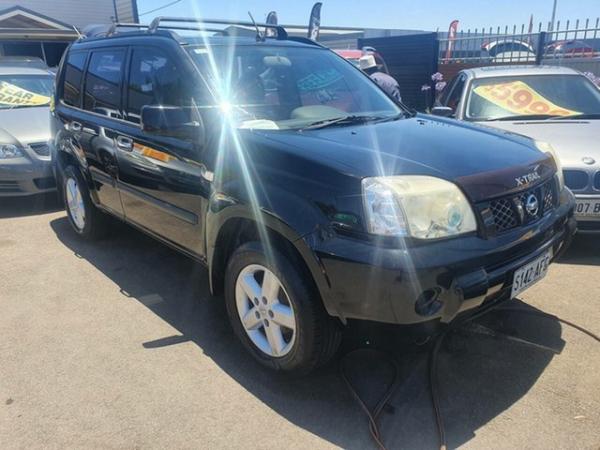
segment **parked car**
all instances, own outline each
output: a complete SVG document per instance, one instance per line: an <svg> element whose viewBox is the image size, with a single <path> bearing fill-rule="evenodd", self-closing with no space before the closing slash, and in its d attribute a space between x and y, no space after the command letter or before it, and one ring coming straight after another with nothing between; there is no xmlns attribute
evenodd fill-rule
<svg viewBox="0 0 600 450"><path fill-rule="evenodd" d="M184 37L169 29L164 19L156 19L147 31L109 33L108 37L83 39L72 44L59 70L52 129L58 181L64 193L69 222L81 238L97 238L106 228L107 214L119 218L208 266L211 292L223 294L234 333L259 362L277 371L307 371L329 360L338 348L342 326L351 318L401 324L448 322L466 311L518 294L544 276L549 263L567 246L575 230L574 200L557 173L557 161L545 145L532 139L413 113L392 102L369 78L314 41L291 37L279 26L275 38L220 36ZM523 199L521 214L507 206Z"/></svg>
<svg viewBox="0 0 600 450"><path fill-rule="evenodd" d="M493 63L510 63L514 62L525 63L536 61L536 55L533 46L528 42L508 39L485 42L482 46L482 50L489 56L489 61Z"/></svg>
<svg viewBox="0 0 600 450"><path fill-rule="evenodd" d="M448 86L441 99L440 106L433 110L434 114L451 115L457 119L480 124L546 141L556 149L562 165L566 185L574 192L577 200L576 214L580 231L600 231L600 148L597 141L600 135L600 90L586 77L573 69L561 67L514 67L507 66L470 69L461 71Z"/></svg>
<svg viewBox="0 0 600 450"><path fill-rule="evenodd" d="M589 58L594 57L596 54L594 47L580 40L562 40L560 41L556 41L549 44L545 47L545 57L575 58L582 57Z"/></svg>
<svg viewBox="0 0 600 450"><path fill-rule="evenodd" d="M389 70L387 65L384 59L381 54L376 51L373 47L364 47L361 49L335 49L334 52L341 56L350 62L357 67L360 68L360 59L364 56L369 55L373 55L377 64L377 65L381 67L383 72L389 74Z"/></svg>
<svg viewBox="0 0 600 450"><path fill-rule="evenodd" d="M35 60L26 65L22 59L9 58L11 59L0 59L0 196L21 196L49 192L55 189L55 180L53 176L48 141L50 137L50 116L49 111L53 88L54 76Z"/></svg>

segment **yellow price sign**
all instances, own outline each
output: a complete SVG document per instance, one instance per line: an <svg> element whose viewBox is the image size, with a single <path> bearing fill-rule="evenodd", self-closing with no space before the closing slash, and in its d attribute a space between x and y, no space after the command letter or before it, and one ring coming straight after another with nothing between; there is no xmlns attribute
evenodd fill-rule
<svg viewBox="0 0 600 450"><path fill-rule="evenodd" d="M541 95L525 83L521 81L512 82L481 86L474 89L475 93L498 106L513 113L521 115L534 114L545 114L561 116L566 116L578 114L578 112L563 108L553 103Z"/></svg>
<svg viewBox="0 0 600 450"><path fill-rule="evenodd" d="M0 81L0 104L21 106L19 105L30 106L39 106L48 105L51 99L50 97L34 93L7 82Z"/></svg>

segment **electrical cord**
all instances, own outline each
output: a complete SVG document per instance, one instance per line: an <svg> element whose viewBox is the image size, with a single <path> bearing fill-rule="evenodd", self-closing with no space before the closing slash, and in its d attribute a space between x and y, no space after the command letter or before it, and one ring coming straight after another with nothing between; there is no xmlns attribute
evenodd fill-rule
<svg viewBox="0 0 600 450"><path fill-rule="evenodd" d="M368 418L369 422L369 430L372 437L380 450L387 450L382 440L378 424L379 416L399 385L399 368L395 359L388 354L380 350L368 348L362 348L350 352L345 355L340 362L340 374L351 394ZM359 394L347 375L346 366L346 362L351 356L361 352L375 353L381 356L383 360L387 362L392 366L393 372L393 378L375 407L373 411L371 411Z"/></svg>
<svg viewBox="0 0 600 450"><path fill-rule="evenodd" d="M399 385L399 368L396 360L389 354L380 350L369 348L361 348L348 353L340 360L340 374L351 394L369 419L369 430L373 439L380 450L387 450L384 444L378 424L379 416L396 390ZM429 356L429 382L432 404L435 415L440 450L447 450L446 435L440 401L437 362L439 351L445 338L450 332L483 315L496 308L500 311L513 311L552 319L571 327L585 334L600 343L600 336L581 326L552 314L537 310L530 310L517 307L507 307L497 308L507 300L502 300L487 305L474 313L449 324L441 331L433 337L433 342ZM394 371L393 381L389 384L384 394L378 402L373 411L370 410L348 378L346 368L348 358L358 352L374 352L390 363Z"/></svg>

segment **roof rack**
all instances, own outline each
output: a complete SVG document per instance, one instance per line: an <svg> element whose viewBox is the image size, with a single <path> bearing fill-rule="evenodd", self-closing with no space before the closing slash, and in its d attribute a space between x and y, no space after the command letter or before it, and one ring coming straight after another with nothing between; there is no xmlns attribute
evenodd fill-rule
<svg viewBox="0 0 600 450"><path fill-rule="evenodd" d="M147 29L149 33L151 25L136 23L126 23L114 22L106 33L106 37L112 36L117 34L117 28L130 28ZM220 33L226 35L228 34L226 30L213 28L199 27L179 26L175 25L173 26L162 26L159 28L166 28L174 30L201 31Z"/></svg>
<svg viewBox="0 0 600 450"><path fill-rule="evenodd" d="M175 29L182 29L206 31L217 31L222 32L225 30L217 30L206 28L204 24L217 25L231 25L245 27L249 27L253 29L257 27L275 29L278 40L285 40L289 37L286 31L282 26L270 24L241 21L217 19L199 19L191 18L171 17L159 16L154 19L147 28L149 33L153 33L160 28ZM190 23L201 24L197 27L183 27L167 25L163 25L161 22L184 23Z"/></svg>

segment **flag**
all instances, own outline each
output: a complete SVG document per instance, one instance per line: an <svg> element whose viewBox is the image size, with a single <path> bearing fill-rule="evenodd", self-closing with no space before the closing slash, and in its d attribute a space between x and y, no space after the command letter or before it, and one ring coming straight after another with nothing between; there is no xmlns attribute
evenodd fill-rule
<svg viewBox="0 0 600 450"><path fill-rule="evenodd" d="M266 22L267 24L272 25L277 25L278 23L278 19L276 11L272 11L267 15ZM268 37L273 37L277 34L275 28L265 27L265 36Z"/></svg>
<svg viewBox="0 0 600 450"><path fill-rule="evenodd" d="M308 38L309 38L315 41L318 40L319 35L320 23L320 18L322 3L317 1L314 5L311 11L309 22L308 33Z"/></svg>
<svg viewBox="0 0 600 450"><path fill-rule="evenodd" d="M456 39L459 22L458 20L453 20L450 24L448 34L448 38L446 54L446 59L450 59L452 54L453 46L454 48L454 43Z"/></svg>

